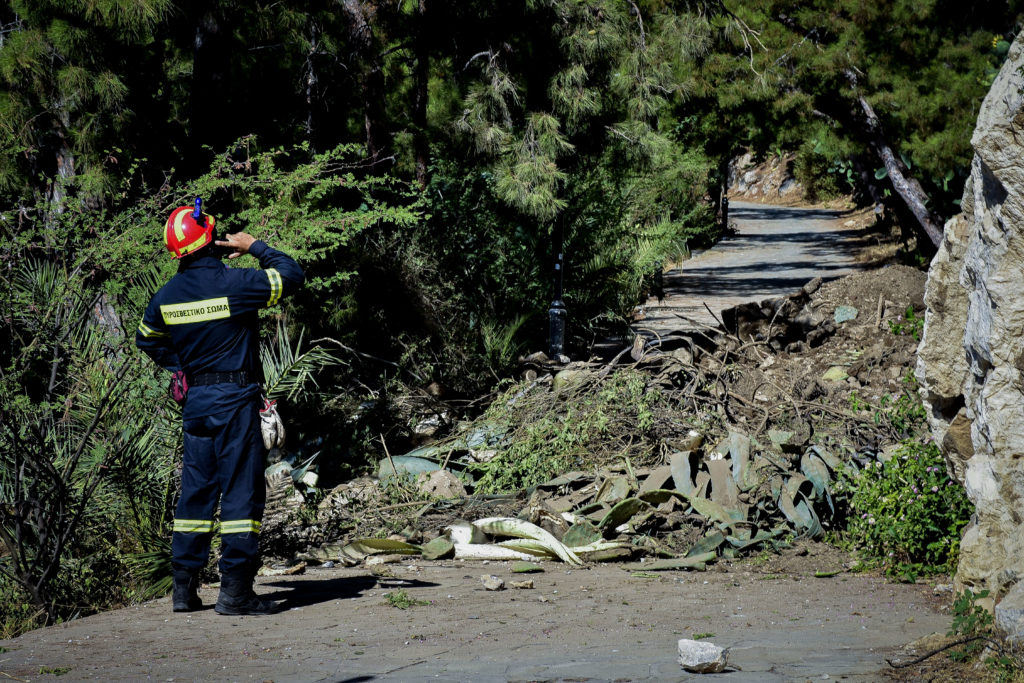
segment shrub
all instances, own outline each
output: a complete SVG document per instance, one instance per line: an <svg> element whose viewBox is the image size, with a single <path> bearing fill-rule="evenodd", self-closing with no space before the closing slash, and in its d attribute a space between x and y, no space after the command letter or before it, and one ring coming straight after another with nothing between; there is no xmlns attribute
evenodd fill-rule
<svg viewBox="0 0 1024 683"><path fill-rule="evenodd" d="M847 544L860 547L867 558L878 561L890 575L943 572L953 569L958 559L959 539L973 509L961 485L949 478L939 449L933 444L906 440L887 463L875 462L859 470L845 470L837 486L837 492L849 494L850 515L844 539Z"/></svg>

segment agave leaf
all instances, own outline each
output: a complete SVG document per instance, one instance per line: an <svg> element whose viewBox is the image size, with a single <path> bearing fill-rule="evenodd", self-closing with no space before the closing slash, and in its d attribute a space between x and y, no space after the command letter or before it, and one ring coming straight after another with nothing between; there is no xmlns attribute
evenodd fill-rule
<svg viewBox="0 0 1024 683"><path fill-rule="evenodd" d="M801 470L806 477L810 480L814 487L815 495L820 498L827 491L827 487L830 482L830 477L826 463L820 457L809 451L803 455L801 462Z"/></svg>
<svg viewBox="0 0 1024 683"><path fill-rule="evenodd" d="M687 553L685 557L702 556L709 553L713 554L726 540L726 536L722 533L716 531L709 534L696 542Z"/></svg>
<svg viewBox="0 0 1024 683"><path fill-rule="evenodd" d="M579 546L583 546L594 543L602 539L602 535L598 528L586 520L576 523L568 529L563 536L562 541L566 546L574 549Z"/></svg>
<svg viewBox="0 0 1024 683"><path fill-rule="evenodd" d="M702 554L680 558L667 559L648 562L638 565L631 565L631 568L642 569L648 571L666 571L680 569L692 569L700 571L705 570L707 562L714 561L716 557L714 551Z"/></svg>
<svg viewBox="0 0 1024 683"><path fill-rule="evenodd" d="M711 521L723 523L729 523L735 521L744 521L744 515L739 511L728 510L715 502L705 498L694 496L689 499L689 503L697 512Z"/></svg>
<svg viewBox="0 0 1024 683"><path fill-rule="evenodd" d="M539 573L545 570L539 565L531 562L521 561L517 561L512 564L510 569L512 573Z"/></svg>
<svg viewBox="0 0 1024 683"><path fill-rule="evenodd" d="M491 544L470 544L455 542L455 559L484 560L502 561L507 560L520 560L531 561L537 559L534 555L513 549Z"/></svg>
<svg viewBox="0 0 1024 683"><path fill-rule="evenodd" d="M810 447L809 451L820 457L828 466L833 472L840 470L843 466L842 460L828 450L818 445Z"/></svg>
<svg viewBox="0 0 1024 683"><path fill-rule="evenodd" d="M613 529L626 522L639 512L650 507L650 506L641 499L633 497L634 498L627 498L614 506L608 512L601 520L598 524L598 528L603 530L608 529Z"/></svg>
<svg viewBox="0 0 1024 683"><path fill-rule="evenodd" d="M694 484L690 460L692 452L688 450L674 453L671 456L670 464L674 483L676 489L688 495L692 494L694 490Z"/></svg>
<svg viewBox="0 0 1024 683"><path fill-rule="evenodd" d="M457 520L445 528L454 543L458 544L487 543L487 538L483 531L476 526L465 520Z"/></svg>
<svg viewBox="0 0 1024 683"><path fill-rule="evenodd" d="M445 537L441 536L430 541L422 546L423 555L424 559L432 560L441 559L454 555L454 545L451 540Z"/></svg>
<svg viewBox="0 0 1024 683"><path fill-rule="evenodd" d="M526 538L517 538L503 541L496 543L495 545L511 549L539 557L553 559L557 558L556 554L544 544L534 539Z"/></svg>
<svg viewBox="0 0 1024 683"><path fill-rule="evenodd" d="M385 553L395 554L412 555L420 554L422 550L420 546L401 541L390 539L365 538L352 541L341 549L341 557L361 561L370 555Z"/></svg>
<svg viewBox="0 0 1024 683"><path fill-rule="evenodd" d="M651 505L659 505L674 497L679 499L685 502L689 502L689 497L680 491L665 489L657 489L644 492L638 495L637 498Z"/></svg>
<svg viewBox="0 0 1024 683"><path fill-rule="evenodd" d="M501 535L534 539L541 542L566 563L580 566L583 562L567 547L546 530L529 522L513 518L502 518L496 517L477 520L472 524L477 528L492 535Z"/></svg>

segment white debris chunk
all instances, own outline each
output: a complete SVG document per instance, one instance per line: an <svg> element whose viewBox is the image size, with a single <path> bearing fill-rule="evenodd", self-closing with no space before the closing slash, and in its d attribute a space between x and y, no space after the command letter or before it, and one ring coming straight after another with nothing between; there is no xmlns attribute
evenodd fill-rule
<svg viewBox="0 0 1024 683"><path fill-rule="evenodd" d="M710 642L685 639L680 639L678 643L679 663L686 671L694 673L718 673L722 671L728 666L726 650Z"/></svg>

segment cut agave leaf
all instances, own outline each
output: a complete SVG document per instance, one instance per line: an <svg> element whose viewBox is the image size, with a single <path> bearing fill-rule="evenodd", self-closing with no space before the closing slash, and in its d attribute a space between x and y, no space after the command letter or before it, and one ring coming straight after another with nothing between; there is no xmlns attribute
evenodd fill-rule
<svg viewBox="0 0 1024 683"><path fill-rule="evenodd" d="M568 548L554 537L551 533L536 525L518 519L517 518L486 518L473 522L474 526L487 533L491 534L534 539L541 542L566 563L579 565L583 562Z"/></svg>
<svg viewBox="0 0 1024 683"><path fill-rule="evenodd" d="M450 557L454 554L454 544L450 539L442 536L434 539L422 546L422 552L424 559L432 560Z"/></svg>
<svg viewBox="0 0 1024 683"><path fill-rule="evenodd" d="M353 541L340 550L343 557L359 561L370 555L385 553L392 554L417 555L421 553L421 547L407 542L389 539L364 538Z"/></svg>
<svg viewBox="0 0 1024 683"><path fill-rule="evenodd" d="M574 548L578 546L582 546L602 540L603 536L596 526L587 521L583 521L573 524L562 537L562 541L567 547Z"/></svg>
<svg viewBox="0 0 1024 683"><path fill-rule="evenodd" d="M556 559L557 555L549 548L542 543L533 539L525 538L508 539L494 544L502 547L509 548L542 558L552 559Z"/></svg>
<svg viewBox="0 0 1024 683"><path fill-rule="evenodd" d="M475 543L486 543L487 539L483 531L476 526L465 520L458 520L446 527L453 542L466 544Z"/></svg>
<svg viewBox="0 0 1024 683"><path fill-rule="evenodd" d="M454 543L455 559L482 560L502 561L507 560L522 560L531 561L537 559L534 555L492 544L476 544Z"/></svg>
<svg viewBox="0 0 1024 683"><path fill-rule="evenodd" d="M666 571L680 569L684 569L705 570L707 562L715 561L716 556L714 552L709 552L698 555L682 558L675 558L642 563L641 565L633 565L629 568L640 569L648 571Z"/></svg>
<svg viewBox="0 0 1024 683"><path fill-rule="evenodd" d="M740 510L728 510L715 502L698 496L693 496L688 501L697 512L708 519L715 522L726 523L737 521L745 521L745 516Z"/></svg>
<svg viewBox="0 0 1024 683"><path fill-rule="evenodd" d="M629 547L621 546L619 547L609 548L586 551L577 549L579 556L587 562L603 562L623 560L632 557L632 552Z"/></svg>
<svg viewBox="0 0 1024 683"><path fill-rule="evenodd" d="M650 508L650 506L642 500L638 498L627 498L613 506L598 524L598 528L603 530L608 529L613 529L628 521L636 514L642 510Z"/></svg>
<svg viewBox="0 0 1024 683"><path fill-rule="evenodd" d="M713 554L726 540L726 536L722 533L716 531L709 534L695 543L687 553L686 557L702 556L709 553Z"/></svg>
<svg viewBox="0 0 1024 683"><path fill-rule="evenodd" d="M693 493L695 487L693 482L691 459L692 451L686 451L676 452L671 455L670 463L674 484L676 489L688 495Z"/></svg>
<svg viewBox="0 0 1024 683"><path fill-rule="evenodd" d="M801 459L801 472L810 480L814 487L815 495L820 498L826 493L830 478L827 465L822 459L812 452L806 452Z"/></svg>

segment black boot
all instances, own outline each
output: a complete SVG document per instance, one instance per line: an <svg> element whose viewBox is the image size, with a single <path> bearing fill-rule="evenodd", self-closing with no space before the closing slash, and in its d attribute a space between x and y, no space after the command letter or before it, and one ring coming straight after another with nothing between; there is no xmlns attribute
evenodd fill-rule
<svg viewBox="0 0 1024 683"><path fill-rule="evenodd" d="M173 612L191 612L201 609L203 605L197 593L199 585L198 573L190 570L174 569L173 574Z"/></svg>
<svg viewBox="0 0 1024 683"><path fill-rule="evenodd" d="M280 603L263 600L252 590L253 580L250 576L222 575L220 592L214 609L218 614L235 616L242 615L268 615L277 613L280 607Z"/></svg>

